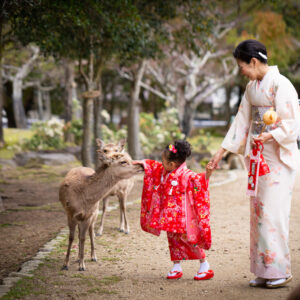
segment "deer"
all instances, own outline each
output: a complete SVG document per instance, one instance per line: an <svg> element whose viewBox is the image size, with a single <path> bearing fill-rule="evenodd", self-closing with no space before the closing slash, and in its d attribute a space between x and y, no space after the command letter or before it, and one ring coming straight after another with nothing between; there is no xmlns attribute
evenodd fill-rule
<svg viewBox="0 0 300 300"><path fill-rule="evenodd" d="M117 183L113 188L103 199L103 203L102 214L99 227L95 234L100 237L103 233L104 221L109 201L109 196L117 196L119 201L120 209L120 224L119 231L129 235L130 228L129 230L129 223L127 219L126 210L126 203L128 195L132 189L134 185L134 177L130 177L132 178L122 180ZM124 147L126 143L126 139L120 140L117 144L111 143L105 144L102 140L98 139L96 140L97 144L99 153L101 153L102 157L109 158L118 153L125 153Z"/></svg>
<svg viewBox="0 0 300 300"><path fill-rule="evenodd" d="M91 260L95 262L97 261L95 250L94 237L94 227L98 214L99 206L99 202L120 180L127 179L144 171L140 165L133 165L130 156L125 153L116 153L109 157L104 157L99 149L97 149L98 154L98 158L101 163L95 172L92 168L82 167L77 167L70 170L61 183L59 189L59 199L66 213L68 222L69 232L69 241L65 261L62 270L68 270L70 253L71 248L74 238L76 226L78 225L79 251L78 257L79 267L79 271L85 271L84 254L85 238L88 230L91 243Z"/></svg>

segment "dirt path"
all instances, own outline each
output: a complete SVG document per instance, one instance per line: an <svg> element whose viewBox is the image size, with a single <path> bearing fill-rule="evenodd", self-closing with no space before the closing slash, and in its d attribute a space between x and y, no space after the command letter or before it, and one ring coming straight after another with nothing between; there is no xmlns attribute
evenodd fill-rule
<svg viewBox="0 0 300 300"><path fill-rule="evenodd" d="M75 261L77 254L76 245L73 250L70 271L61 271L66 247L66 238L35 273L33 278L23 279L14 287L5 299L163 299L285 299L288 295L300 282L300 204L298 200L300 196L300 174L298 174L294 192L291 220L290 243L294 279L290 285L284 288L273 290L248 287L248 281L253 278L249 270L249 202L245 193L246 173L241 171L238 175L238 180L230 184L211 188L212 210L211 215L213 239L213 248L207 252L208 259L216 274L213 280L202 282L194 282L193 277L198 268L198 261L187 261L183 263L184 277L177 281L167 281L165 277L171 266L165 232L159 238L142 232L139 225L139 217L140 207L139 202L128 207L131 230L128 236L117 231L119 214L117 210L108 213L103 236L97 239L97 252L98 262L94 263L89 260L89 243L86 248L86 263L87 271L83 272L77 271L78 265ZM142 184L139 179L130 198L132 201L139 198Z"/></svg>

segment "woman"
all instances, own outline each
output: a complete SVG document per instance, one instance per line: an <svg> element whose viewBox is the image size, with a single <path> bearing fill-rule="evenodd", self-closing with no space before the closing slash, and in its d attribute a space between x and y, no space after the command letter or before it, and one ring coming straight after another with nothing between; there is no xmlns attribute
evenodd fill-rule
<svg viewBox="0 0 300 300"><path fill-rule="evenodd" d="M250 251L251 271L258 277L250 282L250 286L264 286L270 288L275 288L285 285L292 279L288 244L289 224L289 219L292 191L295 178L295 170L299 163L298 151L296 142L300 127L299 122L300 118L297 92L288 79L279 73L277 66L267 66L267 51L264 45L255 40L246 40L239 44L233 53L242 74L250 79L245 92L237 114L219 150L211 160L209 164L212 169L216 169L226 150L234 153L243 154L246 159L246 165L249 166L249 156L253 142L260 141L264 145L263 156L270 169L270 173L258 178L257 195L250 197L250 206L251 210L250 219ZM262 115L272 107L276 111L278 118L274 125L267 126L262 134L263 127Z"/></svg>

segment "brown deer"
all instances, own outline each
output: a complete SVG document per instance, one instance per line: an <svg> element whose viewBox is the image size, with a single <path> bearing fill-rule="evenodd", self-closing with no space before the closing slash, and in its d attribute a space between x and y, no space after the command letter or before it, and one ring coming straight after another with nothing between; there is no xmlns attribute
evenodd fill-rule
<svg viewBox="0 0 300 300"><path fill-rule="evenodd" d="M108 158L102 156L101 152L98 148L98 158L101 162L101 166L95 171L91 168L81 167L74 168L69 171L60 186L59 191L59 199L63 206L67 214L69 230L69 243L64 265L62 269L68 270L70 252L76 228L78 224L79 236L79 271L85 271L84 256L84 251L85 237L88 230L91 242L91 257L92 261L97 261L96 257L94 243L94 225L98 216L99 204L99 200L105 196L120 180L129 178L143 171L142 167L138 165L133 165L130 156L125 153L117 153Z"/></svg>
<svg viewBox="0 0 300 300"><path fill-rule="evenodd" d="M134 177L122 180L117 183L113 188L103 199L103 206L101 219L99 228L96 232L97 237L98 236L102 235L103 231L104 221L110 196L117 196L119 201L120 207L120 224L119 231L128 234L129 232L129 223L127 219L126 210L126 202L128 195L132 189L134 185ZM117 144L110 143L106 144L97 138L98 152L102 154L102 157L109 158L118 153L124 153L124 148L126 141L125 139L120 140Z"/></svg>

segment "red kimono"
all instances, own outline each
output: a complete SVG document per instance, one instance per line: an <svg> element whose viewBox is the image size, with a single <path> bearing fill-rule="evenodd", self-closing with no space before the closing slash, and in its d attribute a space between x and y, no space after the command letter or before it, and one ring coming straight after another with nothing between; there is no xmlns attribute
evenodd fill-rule
<svg viewBox="0 0 300 300"><path fill-rule="evenodd" d="M145 171L141 210L141 227L145 231L159 236L161 230L167 231L170 251L172 261L187 259L203 259L205 256L203 249L209 249L211 245L211 234L209 218L210 203L209 201L208 182L205 177L205 174L197 174L188 169L184 163L172 172L168 173L165 171L161 163L151 160L143 161Z"/></svg>

